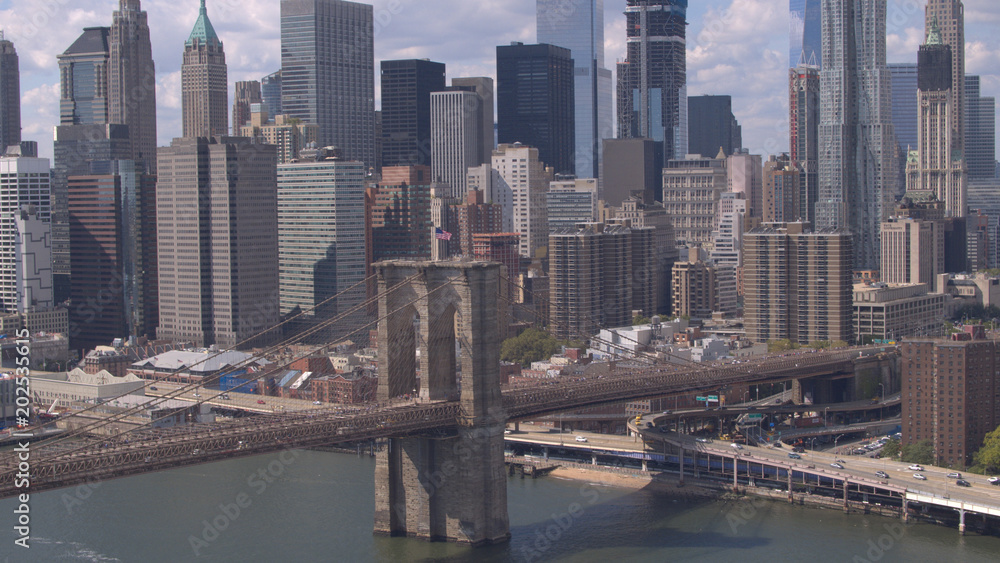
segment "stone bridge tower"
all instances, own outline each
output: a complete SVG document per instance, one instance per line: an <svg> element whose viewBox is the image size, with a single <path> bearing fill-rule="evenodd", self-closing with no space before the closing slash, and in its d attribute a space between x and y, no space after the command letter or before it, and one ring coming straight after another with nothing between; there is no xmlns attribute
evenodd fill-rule
<svg viewBox="0 0 1000 563"><path fill-rule="evenodd" d="M508 540L509 530L503 451L503 430L507 419L502 408L499 377L500 336L498 320L499 264L487 263L390 261L375 264L378 280L380 321L378 325L379 367L378 397L381 402L416 391L423 401L458 400L461 407L457 435L390 438L388 447L378 454L375 475L375 532L478 545Z"/></svg>

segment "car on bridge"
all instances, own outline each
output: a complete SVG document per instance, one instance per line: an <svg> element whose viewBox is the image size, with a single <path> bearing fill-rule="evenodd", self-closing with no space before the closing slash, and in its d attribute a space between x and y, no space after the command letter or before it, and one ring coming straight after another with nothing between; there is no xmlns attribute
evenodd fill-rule
<svg viewBox="0 0 1000 563"><path fill-rule="evenodd" d="M1000 485L1000 477L991 477L987 479L988 482L994 485Z"/></svg>
<svg viewBox="0 0 1000 563"><path fill-rule="evenodd" d="M971 485L967 480L961 479L957 479L956 481L956 485L964 487L971 487Z"/></svg>
<svg viewBox="0 0 1000 563"><path fill-rule="evenodd" d="M793 452L791 453L789 453L788 456L791 459L801 459L801 455Z"/></svg>
<svg viewBox="0 0 1000 563"><path fill-rule="evenodd" d="M699 438L696 438L696 441L700 443L707 443L709 440L705 438L701 437L697 437Z"/></svg>
<svg viewBox="0 0 1000 563"><path fill-rule="evenodd" d="M257 404L266 404L264 400L260 399L258 399L257 402Z"/></svg>
<svg viewBox="0 0 1000 563"><path fill-rule="evenodd" d="M879 470L880 471L876 471L875 475L880 478L885 479L889 479L890 477L889 476L886 472Z"/></svg>
<svg viewBox="0 0 1000 563"><path fill-rule="evenodd" d="M955 472L950 472L952 473L948 473L946 477L948 478L955 479L962 479L962 477L961 473Z"/></svg>
<svg viewBox="0 0 1000 563"><path fill-rule="evenodd" d="M920 473L916 473L912 475L915 479L922 480L927 480L927 477Z"/></svg>
<svg viewBox="0 0 1000 563"><path fill-rule="evenodd" d="M913 464L907 467L907 469L913 471L924 471L924 469L918 464Z"/></svg>
<svg viewBox="0 0 1000 563"><path fill-rule="evenodd" d="M731 446L733 448L737 450L742 450L743 448L744 447L740 444L736 443L732 443Z"/></svg>
<svg viewBox="0 0 1000 563"><path fill-rule="evenodd" d="M576 442L586 443L588 441L586 437L582 436L576 436L575 439Z"/></svg>
<svg viewBox="0 0 1000 563"><path fill-rule="evenodd" d="M830 466L839 469L844 469L844 467L842 464L834 462L835 463L830 463Z"/></svg>

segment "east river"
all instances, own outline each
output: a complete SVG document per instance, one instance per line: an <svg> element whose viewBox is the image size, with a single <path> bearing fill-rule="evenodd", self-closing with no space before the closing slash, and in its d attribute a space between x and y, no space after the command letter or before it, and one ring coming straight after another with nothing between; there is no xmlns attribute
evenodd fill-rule
<svg viewBox="0 0 1000 563"><path fill-rule="evenodd" d="M480 562L570 561L574 562L689 561L789 562L794 561L937 561L1000 561L1000 537L962 536L954 529L923 524L903 525L894 519L760 501L683 500L657 489L627 489L549 477L534 479L511 478L507 487L512 540L506 544L476 549L410 539L373 536L373 457L298 450L279 459L276 455L258 456L110 481L91 486L38 493L30 498L30 549L15 546L15 499L0 500L0 521L6 531L0 553L3 562L118 561L143 563L196 561L257 562L475 561Z"/></svg>

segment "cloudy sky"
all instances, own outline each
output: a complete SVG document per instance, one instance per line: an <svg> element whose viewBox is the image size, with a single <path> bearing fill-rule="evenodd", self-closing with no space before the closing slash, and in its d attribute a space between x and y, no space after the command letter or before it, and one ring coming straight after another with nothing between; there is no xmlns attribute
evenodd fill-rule
<svg viewBox="0 0 1000 563"><path fill-rule="evenodd" d="M768 154L787 150L788 1L784 0L692 0L688 13L688 94L728 94L734 97L734 113L743 126L744 144L755 153ZM535 42L535 0L375 0L375 59L427 58L446 63L448 76L495 76L495 47L512 41ZM58 120L58 70L56 55L68 48L86 26L109 26L118 0L0 0L0 27L15 44L20 57L23 137L39 141L41 156L52 156L52 129ZM208 0L208 14L225 45L230 81L258 79L280 68L279 0ZM142 5L149 15L157 78L158 128L160 146L181 134L180 66L184 43L197 16L199 0L145 0ZM984 96L1000 96L1000 4L995 0L965 0L967 73L983 75ZM888 62L915 62L918 45L923 41L923 0L888 0ZM624 0L605 0L606 67L613 69L616 61L624 58Z"/></svg>

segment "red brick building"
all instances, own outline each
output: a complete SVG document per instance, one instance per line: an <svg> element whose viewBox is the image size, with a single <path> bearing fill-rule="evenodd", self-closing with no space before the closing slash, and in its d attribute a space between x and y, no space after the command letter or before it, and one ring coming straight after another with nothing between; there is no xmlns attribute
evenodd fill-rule
<svg viewBox="0 0 1000 563"><path fill-rule="evenodd" d="M1000 423L1000 388L996 371L1000 368L1000 342L992 340L907 339L902 345L902 444L907 445L929 439L934 445L936 465L966 466L971 464L973 454L981 447L985 434L997 428Z"/></svg>

